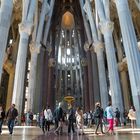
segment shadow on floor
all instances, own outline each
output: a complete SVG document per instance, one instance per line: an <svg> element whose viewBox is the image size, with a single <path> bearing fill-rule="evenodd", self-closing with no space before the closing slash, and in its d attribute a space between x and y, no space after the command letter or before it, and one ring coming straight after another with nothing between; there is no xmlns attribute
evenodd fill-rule
<svg viewBox="0 0 140 140"><path fill-rule="evenodd" d="M46 134L42 135L41 135L34 139L32 140L89 140L87 136L85 135L77 135L77 133L69 135L67 133L63 133L63 135L56 135L52 132Z"/></svg>

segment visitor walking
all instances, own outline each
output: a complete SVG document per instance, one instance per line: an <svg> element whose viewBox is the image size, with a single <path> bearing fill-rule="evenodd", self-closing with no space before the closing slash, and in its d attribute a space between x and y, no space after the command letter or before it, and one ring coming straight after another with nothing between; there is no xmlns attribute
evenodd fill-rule
<svg viewBox="0 0 140 140"><path fill-rule="evenodd" d="M45 129L46 131L50 131L50 125L53 119L52 111L51 110L49 105L44 111L45 121Z"/></svg>
<svg viewBox="0 0 140 140"><path fill-rule="evenodd" d="M60 102L58 106L55 110L54 113L55 128L55 131L54 132L56 135L60 133L61 135L63 130L63 126L64 116L62 106L61 108L62 104Z"/></svg>
<svg viewBox="0 0 140 140"><path fill-rule="evenodd" d="M5 111L3 109L2 105L0 105L0 136L2 132L3 119L4 120L5 115Z"/></svg>
<svg viewBox="0 0 140 140"><path fill-rule="evenodd" d="M77 128L77 132L79 135L84 134L83 123L83 112L81 108L79 107L78 106L76 113L76 120Z"/></svg>
<svg viewBox="0 0 140 140"><path fill-rule="evenodd" d="M33 122L33 114L30 109L26 114L25 116L26 124L27 126L31 126Z"/></svg>
<svg viewBox="0 0 140 140"><path fill-rule="evenodd" d="M102 108L101 107L100 103L98 101L95 105L95 110L94 117L95 115L96 125L97 125L95 130L95 134L99 135L98 134L97 132L100 125L101 128L101 133L104 134L105 134L103 131L103 121L102 123L103 119L103 116L104 112Z"/></svg>
<svg viewBox="0 0 140 140"><path fill-rule="evenodd" d="M121 125L120 118L120 112L118 108L116 108L115 115L115 126L117 126Z"/></svg>
<svg viewBox="0 0 140 140"><path fill-rule="evenodd" d="M128 113L126 109L125 109L123 113L123 122L124 126L126 126L128 117Z"/></svg>
<svg viewBox="0 0 140 140"><path fill-rule="evenodd" d="M75 112L72 106L73 105L69 105L68 116L68 135L70 135L72 129L73 133L75 133L74 125L75 119Z"/></svg>
<svg viewBox="0 0 140 140"><path fill-rule="evenodd" d="M16 108L15 109L15 104L12 104L8 111L6 116L8 123L8 128L11 135L12 135L15 122L16 117L18 116L18 112Z"/></svg>
<svg viewBox="0 0 140 140"><path fill-rule="evenodd" d="M136 111L134 106L131 106L130 110L129 111L128 116L131 121L131 127L134 128L136 127Z"/></svg>
<svg viewBox="0 0 140 140"><path fill-rule="evenodd" d="M45 121L44 110L42 110L39 115L39 125L43 132L44 134L45 132Z"/></svg>
<svg viewBox="0 0 140 140"><path fill-rule="evenodd" d="M108 105L105 110L106 112L107 118L108 124L109 122L109 127L107 131L107 133L114 134L115 134L114 131L114 114L112 106L112 103L110 102L109 101Z"/></svg>

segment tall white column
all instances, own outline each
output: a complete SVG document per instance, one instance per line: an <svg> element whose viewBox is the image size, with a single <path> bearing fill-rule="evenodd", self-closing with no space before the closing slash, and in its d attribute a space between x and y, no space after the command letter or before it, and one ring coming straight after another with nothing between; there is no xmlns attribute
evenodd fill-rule
<svg viewBox="0 0 140 140"><path fill-rule="evenodd" d="M121 89L120 85L120 81L118 71L118 67L115 54L114 44L112 36L113 29L114 27L113 28L113 23L110 21L105 21L101 23L100 22L101 32L102 32L104 36L105 42L106 53L108 66L109 76L110 86L111 92L111 96L113 107L116 108L118 107L121 112L123 112L123 105Z"/></svg>
<svg viewBox="0 0 140 140"><path fill-rule="evenodd" d="M49 32L49 28L51 24L51 20L53 12L54 4L55 4L55 0L51 0L50 7L50 11L48 16L47 25L46 23L45 28L43 40L43 44L46 45L47 41L47 39Z"/></svg>
<svg viewBox="0 0 140 140"><path fill-rule="evenodd" d="M27 50L29 42L29 36L30 36L32 32L33 22L34 15L36 4L36 0L30 0L30 2L29 4L29 0L24 0L23 3L22 23L19 25L20 39L19 43L17 59L15 73L14 87L13 94L12 102L15 103L17 108L19 112L19 118L20 118L22 111L23 107L22 107L24 99L23 100L24 94L24 90L25 72L26 66Z"/></svg>
<svg viewBox="0 0 140 140"><path fill-rule="evenodd" d="M103 54L104 48L104 46L102 42L97 42L99 43L94 43L94 49L96 53L97 57L98 65L99 81L100 85L100 90L101 104L103 108L104 109L105 109L108 103L109 97L108 99L108 95L107 84L106 79L105 66Z"/></svg>
<svg viewBox="0 0 140 140"><path fill-rule="evenodd" d="M104 1L104 3L100 0L95 0L96 7L100 20L100 29L104 37L105 42L105 46L107 59L109 75L110 87L111 91L111 95L112 103L114 108L119 108L120 111L123 112L123 105L121 89L120 84L119 76L118 71L118 67L115 54L114 44L112 36L112 31L113 33L114 26L113 22L110 21L109 16L109 10L106 8L109 8L108 4L109 4L108 0Z"/></svg>
<svg viewBox="0 0 140 140"><path fill-rule="evenodd" d="M18 108L19 114L20 116L22 111L22 106L24 94L23 91L24 93L24 87L25 75L26 61L27 55L27 51L29 36L31 33L32 28L32 24L27 22L28 23L22 23L19 25L20 39L18 52L16 65L15 74L14 87L13 94L12 103L15 103L16 105L17 110Z"/></svg>
<svg viewBox="0 0 140 140"><path fill-rule="evenodd" d="M137 121L137 125L140 126L140 91L140 67L139 58L140 56L137 44L137 41L134 29L130 12L127 0L116 0L116 5L120 22L121 31L122 33L123 43L125 51L128 67L128 69L130 80L132 92L133 102L136 109Z"/></svg>
<svg viewBox="0 0 140 140"><path fill-rule="evenodd" d="M98 27L96 27L91 8L90 1L88 0L85 2L84 9L86 13L87 13L90 25L92 36L92 38L94 42L94 46L92 46L95 52L96 52L97 58L98 68L99 78L100 94L102 107L105 108L107 106L108 100L108 96L107 85L106 78L105 67L103 53L103 44L100 40L100 34L98 34L98 29L99 31Z"/></svg>
<svg viewBox="0 0 140 140"><path fill-rule="evenodd" d="M29 109L33 111L32 108L33 110L33 103L35 91L36 81L36 77L37 63L38 54L40 53L40 49L41 45L40 44L36 44L32 43L30 46L31 59L30 64L29 80L29 92L27 100L27 110L29 110Z"/></svg>
<svg viewBox="0 0 140 140"><path fill-rule="evenodd" d="M32 42L31 46L30 47L31 56L31 60L30 62L31 66L29 74L29 95L27 101L27 110L29 110L29 109L33 111L34 98L35 92L36 80L37 62L38 54L40 53L40 49L41 45L40 46L41 38L43 35L43 26L45 21L45 17L49 11L49 6L46 0L44 0L42 4L41 14L40 15L39 24L37 30L37 36L36 36L34 41L36 42Z"/></svg>
<svg viewBox="0 0 140 140"><path fill-rule="evenodd" d="M5 50L6 48L8 35L9 31L11 18L13 7L13 1L11 0L1 0L0 3L1 1L0 8L0 36L1 34L0 39L0 80L1 82L2 71L4 58L5 54Z"/></svg>

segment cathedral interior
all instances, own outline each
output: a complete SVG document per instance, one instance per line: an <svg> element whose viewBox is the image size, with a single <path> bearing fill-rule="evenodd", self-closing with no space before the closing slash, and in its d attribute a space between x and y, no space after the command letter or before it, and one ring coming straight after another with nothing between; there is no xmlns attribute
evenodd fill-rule
<svg viewBox="0 0 140 140"><path fill-rule="evenodd" d="M137 118L139 125L140 123L140 94L140 56L139 52L140 46L140 0L12 0L0 0L0 49L1 47L0 56L0 104L4 105L5 111L10 107L11 103L15 103L16 107L19 111L19 115L31 109L35 114L39 112L48 105L53 109L60 102L66 103L64 99L66 96L70 96L74 98L74 106L76 107L81 106L84 111L94 110L95 104L97 101L101 102L103 108L107 107L107 102L111 100L114 108L118 107L122 111L125 109L129 109L131 105L135 105L137 112Z"/></svg>

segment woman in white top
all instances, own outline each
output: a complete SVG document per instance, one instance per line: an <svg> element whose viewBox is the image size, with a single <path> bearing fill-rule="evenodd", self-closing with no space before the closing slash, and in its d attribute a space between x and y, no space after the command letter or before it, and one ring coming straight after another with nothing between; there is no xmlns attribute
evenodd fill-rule
<svg viewBox="0 0 140 140"><path fill-rule="evenodd" d="M53 118L51 110L49 106L47 107L49 108L44 110L45 122L45 130L48 131L50 130L50 125Z"/></svg>
<svg viewBox="0 0 140 140"><path fill-rule="evenodd" d="M134 107L135 106L131 106L131 109L129 111L128 116L131 121L131 126L132 128L136 127L136 111Z"/></svg>
<svg viewBox="0 0 140 140"><path fill-rule="evenodd" d="M76 113L76 122L78 130L77 131L79 135L84 134L83 125L83 112L81 108L79 107L78 106Z"/></svg>

